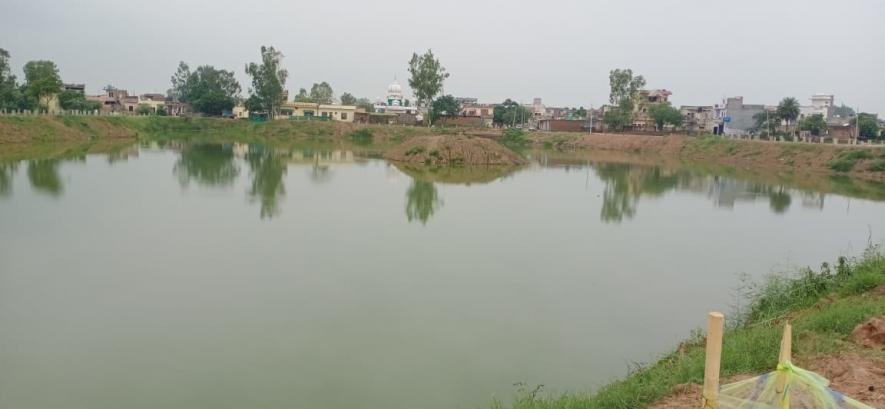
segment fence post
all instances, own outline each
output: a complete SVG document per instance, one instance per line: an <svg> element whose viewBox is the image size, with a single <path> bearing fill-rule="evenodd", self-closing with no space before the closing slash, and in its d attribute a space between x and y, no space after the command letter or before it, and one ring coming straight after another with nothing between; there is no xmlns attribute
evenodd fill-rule
<svg viewBox="0 0 885 409"><path fill-rule="evenodd" d="M778 364L781 365L791 362L792 334L791 325L788 320L785 324L784 329L783 336L781 341L778 360ZM789 380L791 374L785 370L779 370L778 372L777 387L776 392L778 396L778 401L782 408L786 409L790 409L790 401L787 388Z"/></svg>
<svg viewBox="0 0 885 409"><path fill-rule="evenodd" d="M724 315L719 312L709 312L708 319L704 380L702 399L703 409L719 409L719 404L718 398L719 392L719 381L724 321Z"/></svg>

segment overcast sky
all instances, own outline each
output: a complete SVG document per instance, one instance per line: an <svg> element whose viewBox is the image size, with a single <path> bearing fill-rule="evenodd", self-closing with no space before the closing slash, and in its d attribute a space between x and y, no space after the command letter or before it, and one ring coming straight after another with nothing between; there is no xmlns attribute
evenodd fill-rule
<svg viewBox="0 0 885 409"><path fill-rule="evenodd" d="M235 71L246 93L249 83L243 65L259 59L258 47L271 44L286 54L283 63L290 73L287 88L294 92L317 81L329 81L338 97L343 91L374 99L383 96L394 75L407 86L407 62L412 52L431 48L451 74L444 87L447 94L476 97L485 102L498 102L508 97L525 102L540 96L548 106L597 106L608 101L608 70L627 67L645 76L649 87L671 89L674 105L715 104L727 96L743 95L747 103L775 104L783 96L795 96L805 105L812 93L833 93L838 102L885 114L885 0L747 0L726 2L714 0L552 0L528 2L464 0L434 1L257 1L0 0L0 47L8 50L19 78L22 64L31 59L55 60L66 82L84 82L90 94L109 84L137 93L164 92L179 61L184 60L192 66L207 64Z"/></svg>

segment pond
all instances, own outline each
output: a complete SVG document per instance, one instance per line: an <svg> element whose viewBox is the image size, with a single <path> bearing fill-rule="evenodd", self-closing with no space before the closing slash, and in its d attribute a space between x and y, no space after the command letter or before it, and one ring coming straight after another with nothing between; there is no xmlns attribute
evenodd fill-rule
<svg viewBox="0 0 885 409"><path fill-rule="evenodd" d="M714 308L732 312L741 283L767 274L859 254L870 242L881 242L885 231L885 187L838 178L803 180L725 170L714 171L669 164L635 164L531 151L531 165L517 170L496 168L428 169L403 167L347 150L281 149L252 144L130 146L111 153L0 163L0 407L22 409L205 408L480 408L495 398L506 399L522 384L554 391L586 391L626 374L634 362L650 361L676 347Z"/></svg>

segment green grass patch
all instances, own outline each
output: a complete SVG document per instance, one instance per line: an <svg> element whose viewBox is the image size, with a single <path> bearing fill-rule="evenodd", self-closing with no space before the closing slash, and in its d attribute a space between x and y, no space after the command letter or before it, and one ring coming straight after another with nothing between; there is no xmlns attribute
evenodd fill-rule
<svg viewBox="0 0 885 409"><path fill-rule="evenodd" d="M372 143L374 139L373 131L369 128L361 128L361 129L348 133L348 138L353 142L359 145L368 145Z"/></svg>

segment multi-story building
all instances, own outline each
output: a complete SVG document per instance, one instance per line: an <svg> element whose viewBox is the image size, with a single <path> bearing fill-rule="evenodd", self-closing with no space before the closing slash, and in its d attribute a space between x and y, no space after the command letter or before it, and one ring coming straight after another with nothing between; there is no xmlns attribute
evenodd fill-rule
<svg viewBox="0 0 885 409"><path fill-rule="evenodd" d="M651 106L668 103L672 92L665 89L655 89L651 90L639 90L634 108L633 127L635 130L656 129L655 121L650 117L648 113Z"/></svg>
<svg viewBox="0 0 885 409"><path fill-rule="evenodd" d="M717 135L721 130L722 120L720 111L722 110L718 105L710 106L688 106L684 105L680 107L680 112L683 117L683 128L690 133L703 132L709 132Z"/></svg>
<svg viewBox="0 0 885 409"><path fill-rule="evenodd" d="M812 115L819 114L826 120L832 119L834 107L834 95L824 94L816 94L811 97L811 106L801 106L799 120Z"/></svg>
<svg viewBox="0 0 885 409"><path fill-rule="evenodd" d="M747 136L754 130L756 123L754 115L765 112L766 106L760 104L756 105L744 104L742 96L726 98L725 108L722 114L723 126L723 134L731 136Z"/></svg>

